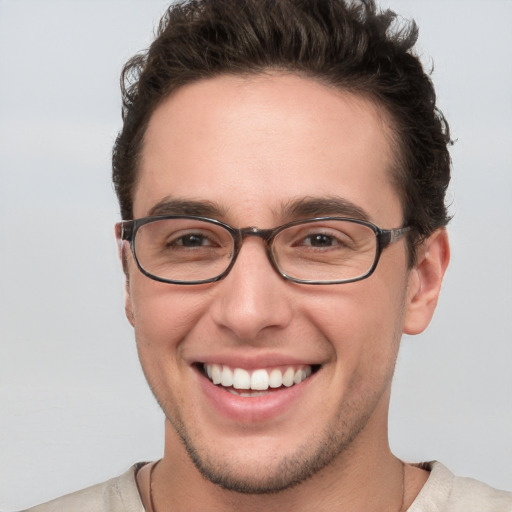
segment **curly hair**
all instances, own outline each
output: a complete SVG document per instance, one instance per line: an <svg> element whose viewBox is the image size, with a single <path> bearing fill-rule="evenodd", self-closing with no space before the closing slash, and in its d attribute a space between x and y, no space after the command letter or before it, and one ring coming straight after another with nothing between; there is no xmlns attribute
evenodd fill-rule
<svg viewBox="0 0 512 512"><path fill-rule="evenodd" d="M367 96L387 111L392 123L396 162L392 178L402 203L405 224L415 228L409 239L410 264L414 263L415 253L414 246L450 221L444 199L450 176L451 161L447 147L451 144L448 124L436 104L434 87L413 49L419 32L414 21L400 25L397 15L389 10L379 11L373 0L192 0L171 5L161 20L155 39L148 50L133 57L124 67L121 79L123 99L123 125L113 148L113 180L123 219L133 218L133 195L145 132L152 112L177 88L195 81L224 74L245 75L277 70L298 74L347 91Z"/></svg>

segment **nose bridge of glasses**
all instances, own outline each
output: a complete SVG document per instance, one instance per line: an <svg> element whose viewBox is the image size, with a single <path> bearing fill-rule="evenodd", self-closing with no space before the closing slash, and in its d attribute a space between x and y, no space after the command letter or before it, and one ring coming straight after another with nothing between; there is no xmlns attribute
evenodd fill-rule
<svg viewBox="0 0 512 512"><path fill-rule="evenodd" d="M271 242L275 234L276 230L274 229L260 229L253 226L242 228L236 230L235 235L236 240L235 247L234 259L236 259L241 249L244 240L249 237L255 237L259 238L263 241L267 255L272 265L275 266L271 252Z"/></svg>
<svg viewBox="0 0 512 512"><path fill-rule="evenodd" d="M242 228L238 230L241 241L248 237L252 236L257 237L263 239L267 244L270 240L275 230L273 229L260 229L254 226L250 226L245 228Z"/></svg>

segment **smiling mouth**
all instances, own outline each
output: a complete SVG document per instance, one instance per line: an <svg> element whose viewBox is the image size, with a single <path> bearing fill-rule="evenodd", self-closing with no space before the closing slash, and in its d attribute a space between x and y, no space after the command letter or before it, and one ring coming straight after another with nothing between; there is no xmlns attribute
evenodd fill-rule
<svg viewBox="0 0 512 512"><path fill-rule="evenodd" d="M306 365L282 367L277 368L248 370L241 368L233 368L227 365L215 364L203 364L202 367L203 374L216 386L224 388L233 394L240 396L254 397L265 395L271 390L277 390L280 388L288 388L301 383L318 370L319 365Z"/></svg>

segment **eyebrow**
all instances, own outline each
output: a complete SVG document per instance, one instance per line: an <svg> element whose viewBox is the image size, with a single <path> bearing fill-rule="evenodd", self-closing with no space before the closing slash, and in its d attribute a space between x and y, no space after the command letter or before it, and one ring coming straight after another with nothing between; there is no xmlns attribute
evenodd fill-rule
<svg viewBox="0 0 512 512"><path fill-rule="evenodd" d="M160 201L149 210L148 215L151 216L178 215L187 215L207 217L217 218L226 216L226 210L215 202L199 200L192 200L168 197L166 197Z"/></svg>
<svg viewBox="0 0 512 512"><path fill-rule="evenodd" d="M362 220L369 221L371 216L362 208L354 203L344 198L338 196L318 197L309 196L290 201L283 206L282 211L283 218L289 218L293 219L306 217L337 216L347 217Z"/></svg>
<svg viewBox="0 0 512 512"><path fill-rule="evenodd" d="M309 218L333 215L367 221L371 218L363 208L344 198L337 196L319 197L307 196L296 199L291 199L282 205L280 215L284 220L293 220L303 218ZM153 216L178 215L188 215L222 219L227 217L227 209L212 201L175 198L168 196L160 201L149 210L148 215Z"/></svg>

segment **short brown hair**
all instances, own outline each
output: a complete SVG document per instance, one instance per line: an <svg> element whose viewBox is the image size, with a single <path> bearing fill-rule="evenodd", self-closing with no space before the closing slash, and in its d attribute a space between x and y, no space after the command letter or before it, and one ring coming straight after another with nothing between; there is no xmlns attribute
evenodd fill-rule
<svg viewBox="0 0 512 512"><path fill-rule="evenodd" d="M148 50L132 58L124 67L122 77L123 109L123 126L116 140L113 152L113 180L124 220L133 218L133 192L137 178L137 169L147 124L156 107L177 88L198 80L223 74L256 74L271 70L281 70L312 78L341 89L366 95L385 108L393 123L395 143L397 147L394 181L401 199L404 215L404 223L415 228L409 244L420 241L449 221L444 197L450 179L449 130L446 120L437 108L434 87L413 50L418 31L414 21L405 26L397 26L397 16L390 10L379 12L373 0L346 1L342 0L191 0L172 5L161 20L156 38ZM412 265L416 251L410 250Z"/></svg>

